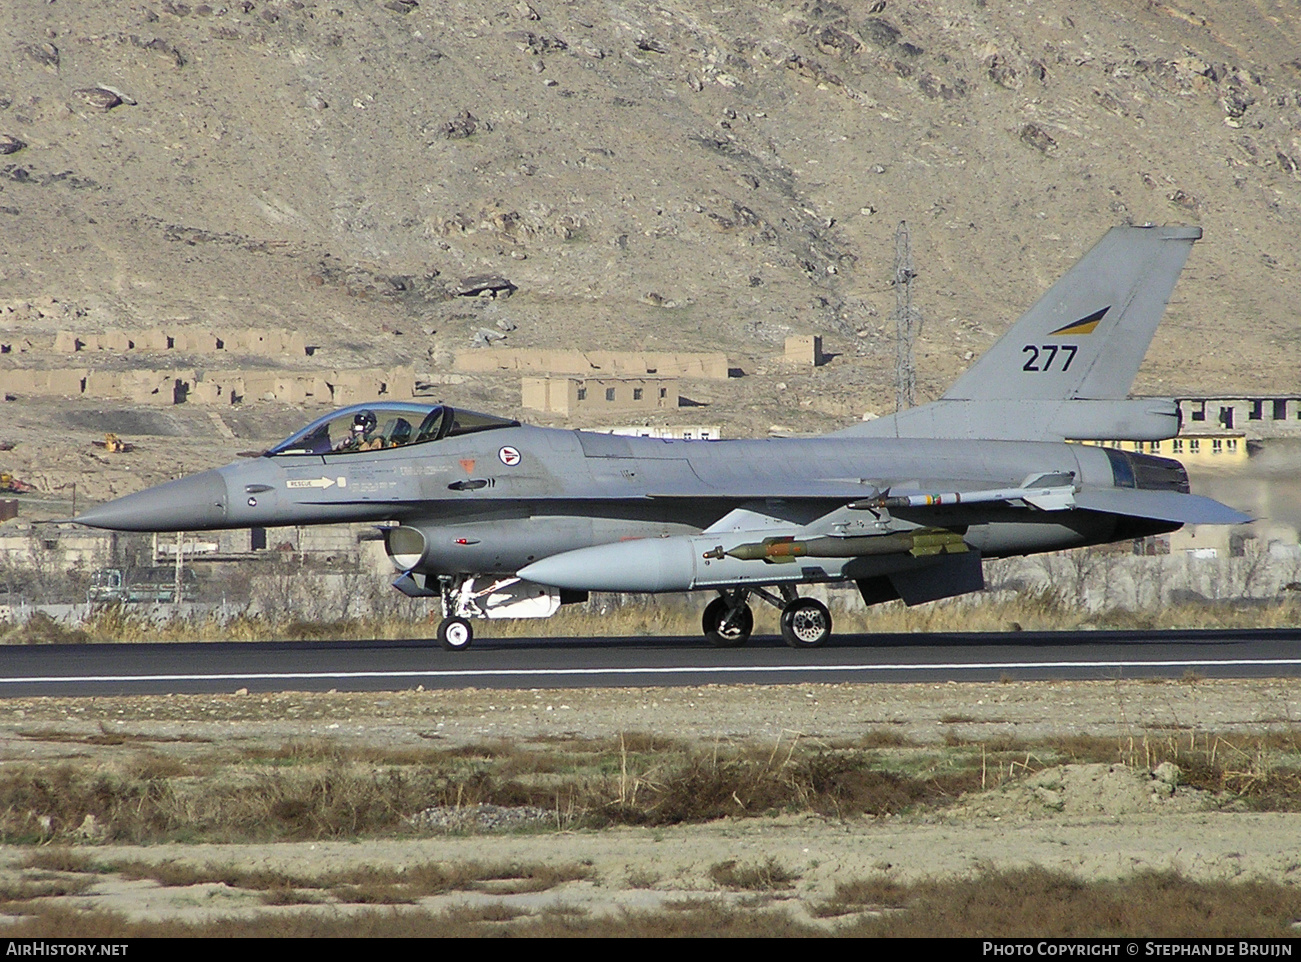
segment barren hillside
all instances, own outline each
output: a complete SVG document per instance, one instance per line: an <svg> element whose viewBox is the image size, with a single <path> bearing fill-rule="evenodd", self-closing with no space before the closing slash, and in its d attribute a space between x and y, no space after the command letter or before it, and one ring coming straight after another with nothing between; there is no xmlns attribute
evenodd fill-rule
<svg viewBox="0 0 1301 962"><path fill-rule="evenodd" d="M38 349L0 358L0 365L35 365L57 331L183 324L302 330L321 350L298 365L408 364L437 372L484 326L511 326L507 346L725 350L750 376L694 391L731 433L766 430L775 420L813 431L891 404L893 234L900 219L911 224L925 327L919 362L922 395L933 396L1110 226L1121 222L1196 223L1205 228L1136 386L1141 393L1294 389L1301 348L1297 235L1301 222L1301 17L1283 0L1208 0L1193 7L1126 0L986 4L985 0L707 3L697 0L433 2L358 0L217 3L9 0L0 14L0 324ZM766 361L788 333L822 333L836 361L794 378ZM447 395L518 412L516 382L478 377ZM508 300L448 293L466 275L499 273L518 288ZM272 435L302 415L281 411L274 425L245 432ZM175 431L198 441L207 417Z"/></svg>

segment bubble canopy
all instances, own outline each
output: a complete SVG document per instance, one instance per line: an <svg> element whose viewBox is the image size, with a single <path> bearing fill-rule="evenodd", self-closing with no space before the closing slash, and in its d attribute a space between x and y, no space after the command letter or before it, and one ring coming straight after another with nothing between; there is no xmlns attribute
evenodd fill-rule
<svg viewBox="0 0 1301 962"><path fill-rule="evenodd" d="M430 405L408 402L376 402L343 408L316 420L266 452L267 457L306 455L347 454L415 445L493 429L520 426L518 421L442 405Z"/></svg>

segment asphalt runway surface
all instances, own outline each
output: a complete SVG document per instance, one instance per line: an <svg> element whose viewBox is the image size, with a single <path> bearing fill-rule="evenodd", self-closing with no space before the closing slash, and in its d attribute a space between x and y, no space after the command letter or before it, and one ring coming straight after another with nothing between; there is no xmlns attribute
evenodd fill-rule
<svg viewBox="0 0 1301 962"><path fill-rule="evenodd" d="M1253 629L1249 630L1043 632L840 635L818 650L792 650L775 637L755 637L743 648L718 650L696 637L530 638L477 639L469 651L446 652L434 641L276 641L249 643L158 643L13 647L0 650L0 698L259 691L380 691L469 687L506 689L820 683L925 682L1011 680L1178 678L1193 675L1209 678L1301 677L1301 629Z"/></svg>

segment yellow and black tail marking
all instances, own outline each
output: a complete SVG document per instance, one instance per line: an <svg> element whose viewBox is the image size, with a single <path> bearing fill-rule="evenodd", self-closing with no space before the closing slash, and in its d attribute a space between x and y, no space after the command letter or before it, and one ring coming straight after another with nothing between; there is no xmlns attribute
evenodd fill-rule
<svg viewBox="0 0 1301 962"><path fill-rule="evenodd" d="M1091 334L1111 308L1108 306L1076 321L1051 332L1049 336L1063 335L1070 336Z"/></svg>

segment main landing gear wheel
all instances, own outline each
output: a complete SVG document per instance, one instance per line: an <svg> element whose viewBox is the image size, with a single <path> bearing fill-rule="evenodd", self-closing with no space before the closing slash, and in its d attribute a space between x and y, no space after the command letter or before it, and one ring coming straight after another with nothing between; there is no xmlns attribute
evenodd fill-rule
<svg viewBox="0 0 1301 962"><path fill-rule="evenodd" d="M793 648L813 648L822 646L830 637L832 626L830 611L820 602L813 598L793 599L782 611L780 622L782 635L787 645Z"/></svg>
<svg viewBox="0 0 1301 962"><path fill-rule="evenodd" d="M437 635L438 641L443 648L450 651L462 651L469 648L473 639L473 632L470 622L462 617L445 617L439 624Z"/></svg>
<svg viewBox="0 0 1301 962"><path fill-rule="evenodd" d="M742 604L728 624L728 615L732 610L725 599L720 597L709 603L704 610L702 618L702 625L706 640L714 647L723 648L739 647L747 642L753 630L754 621L753 614L748 605Z"/></svg>

